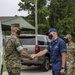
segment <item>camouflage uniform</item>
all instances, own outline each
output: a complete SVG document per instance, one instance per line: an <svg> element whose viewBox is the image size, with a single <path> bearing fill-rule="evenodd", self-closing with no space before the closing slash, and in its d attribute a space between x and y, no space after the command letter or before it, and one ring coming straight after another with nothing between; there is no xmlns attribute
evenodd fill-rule
<svg viewBox="0 0 75 75"><path fill-rule="evenodd" d="M66 60L67 66L67 74L65 75L73 75L74 70L73 66L75 59L75 44L73 42L69 44L67 44L67 56Z"/></svg>
<svg viewBox="0 0 75 75"><path fill-rule="evenodd" d="M5 50L6 64L7 70L9 74L10 75L20 75L20 70L21 62L19 56L20 58L19 51L23 49L23 47L22 47L20 42L18 38L16 36L12 35L10 37L6 38L5 43Z"/></svg>

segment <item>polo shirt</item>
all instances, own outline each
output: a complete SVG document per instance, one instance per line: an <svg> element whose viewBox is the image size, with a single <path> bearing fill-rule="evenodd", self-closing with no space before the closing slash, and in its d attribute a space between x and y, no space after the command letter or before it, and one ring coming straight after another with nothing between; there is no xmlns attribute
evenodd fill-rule
<svg viewBox="0 0 75 75"><path fill-rule="evenodd" d="M58 37L55 41L50 42L50 43L46 48L50 53L50 57L52 61L53 69L56 70L60 69L61 67L62 62L61 64L62 61L62 57L61 53L63 52L67 52L66 49L66 45L65 41ZM56 67L57 67L57 68L56 69Z"/></svg>

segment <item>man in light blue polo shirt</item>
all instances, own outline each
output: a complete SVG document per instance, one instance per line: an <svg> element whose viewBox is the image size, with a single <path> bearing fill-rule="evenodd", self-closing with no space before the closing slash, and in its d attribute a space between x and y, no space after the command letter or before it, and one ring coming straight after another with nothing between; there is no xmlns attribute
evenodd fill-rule
<svg viewBox="0 0 75 75"><path fill-rule="evenodd" d="M49 47L45 47L47 48L43 50L36 54L31 55L33 59L37 57L39 57L47 53L48 52L50 52L52 63L52 74L55 75L64 75L65 73L65 69L66 55L66 45L65 41L58 37L57 32L58 31L54 28L51 28L48 32L47 34L51 40L52 40L48 46Z"/></svg>

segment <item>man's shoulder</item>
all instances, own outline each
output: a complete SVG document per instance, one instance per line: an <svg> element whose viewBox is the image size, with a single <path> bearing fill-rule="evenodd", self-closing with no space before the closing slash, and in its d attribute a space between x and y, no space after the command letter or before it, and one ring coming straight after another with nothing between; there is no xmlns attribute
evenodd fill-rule
<svg viewBox="0 0 75 75"><path fill-rule="evenodd" d="M11 35L7 37L6 36L5 42L13 41L12 42L18 41L18 38L16 36L12 35Z"/></svg>
<svg viewBox="0 0 75 75"><path fill-rule="evenodd" d="M13 35L10 35L10 39L13 40L18 40L19 38Z"/></svg>
<svg viewBox="0 0 75 75"><path fill-rule="evenodd" d="M59 36L58 41L61 42L66 42L61 38Z"/></svg>
<svg viewBox="0 0 75 75"><path fill-rule="evenodd" d="M58 38L58 43L62 45L66 45L66 43L62 38Z"/></svg>

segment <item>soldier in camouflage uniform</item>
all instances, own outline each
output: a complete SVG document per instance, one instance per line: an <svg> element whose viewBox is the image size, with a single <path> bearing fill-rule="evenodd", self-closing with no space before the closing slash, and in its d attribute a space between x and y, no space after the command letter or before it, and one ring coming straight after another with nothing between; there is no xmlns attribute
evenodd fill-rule
<svg viewBox="0 0 75 75"><path fill-rule="evenodd" d="M19 56L20 58L20 55L24 56L32 60L33 59L29 56L31 55L29 55L24 51L22 46L17 36L20 35L20 30L19 26L20 28L19 24L12 24L11 27L11 34L7 39L6 37L5 44L5 50L6 64L7 70L9 75L20 75L20 70L21 62Z"/></svg>
<svg viewBox="0 0 75 75"><path fill-rule="evenodd" d="M72 41L72 36L69 34L68 33L65 37L67 40L67 56L66 60L67 66L67 74L65 75L73 75L74 70L75 66L75 45Z"/></svg>

